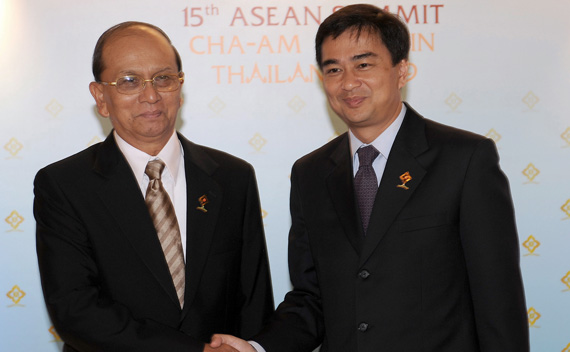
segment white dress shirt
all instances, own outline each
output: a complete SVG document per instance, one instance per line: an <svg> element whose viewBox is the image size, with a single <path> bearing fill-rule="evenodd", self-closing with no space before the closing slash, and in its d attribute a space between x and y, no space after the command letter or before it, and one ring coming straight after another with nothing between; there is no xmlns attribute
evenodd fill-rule
<svg viewBox="0 0 570 352"><path fill-rule="evenodd" d="M118 146L133 171L143 196L146 197L146 192L150 178L145 173L146 166L150 160L160 159L165 162L166 166L162 173L161 178L163 185L169 196L173 204L179 226L184 256L184 260L186 257L186 231L187 225L186 216L187 202L186 183L183 153L182 147L175 131L167 143L157 156L152 156L136 148L129 144L124 140L114 130L114 136Z"/></svg>
<svg viewBox="0 0 570 352"><path fill-rule="evenodd" d="M359 167L358 149L370 145L374 146L379 151L379 155L373 160L372 166L376 175L378 184L379 186L386 165L389 154L397 134L400 128L407 110L405 104L402 104L401 110L397 118L392 122L388 128L384 131L370 144L366 144L362 142L349 130L349 137L351 153L353 160L353 178L356 174Z"/></svg>

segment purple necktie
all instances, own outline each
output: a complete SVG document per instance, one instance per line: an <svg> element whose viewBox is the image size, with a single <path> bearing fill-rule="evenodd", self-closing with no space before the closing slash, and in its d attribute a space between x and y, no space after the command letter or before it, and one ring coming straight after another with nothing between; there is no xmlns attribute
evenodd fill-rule
<svg viewBox="0 0 570 352"><path fill-rule="evenodd" d="M354 180L354 185L364 231L365 236L367 231L371 213L378 187L378 182L372 163L380 153L371 145L359 148L357 151L359 159L359 167Z"/></svg>

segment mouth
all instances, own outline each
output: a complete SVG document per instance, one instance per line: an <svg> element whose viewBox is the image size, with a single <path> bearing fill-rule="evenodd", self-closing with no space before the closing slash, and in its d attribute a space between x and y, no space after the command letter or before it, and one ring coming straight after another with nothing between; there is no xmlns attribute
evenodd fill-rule
<svg viewBox="0 0 570 352"><path fill-rule="evenodd" d="M342 99L348 107L353 108L359 107L361 104L365 99L365 97L355 96L351 96L353 97L347 97Z"/></svg>
<svg viewBox="0 0 570 352"><path fill-rule="evenodd" d="M160 110L155 110L153 111L147 111L140 114L139 113L139 117L152 119L153 118L158 118L162 113L162 111Z"/></svg>

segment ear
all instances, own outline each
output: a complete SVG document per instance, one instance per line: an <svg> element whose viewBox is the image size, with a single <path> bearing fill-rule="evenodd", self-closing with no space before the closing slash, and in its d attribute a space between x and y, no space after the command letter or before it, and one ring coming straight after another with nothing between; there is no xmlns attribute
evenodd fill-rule
<svg viewBox="0 0 570 352"><path fill-rule="evenodd" d="M397 65L398 65L398 87L399 89L403 88L408 80L409 63L406 59L402 59Z"/></svg>
<svg viewBox="0 0 570 352"><path fill-rule="evenodd" d="M106 102L104 98L103 88L101 84L96 82L91 82L89 85L89 89L91 94L95 100L99 114L103 117L109 117L109 111L108 111Z"/></svg>

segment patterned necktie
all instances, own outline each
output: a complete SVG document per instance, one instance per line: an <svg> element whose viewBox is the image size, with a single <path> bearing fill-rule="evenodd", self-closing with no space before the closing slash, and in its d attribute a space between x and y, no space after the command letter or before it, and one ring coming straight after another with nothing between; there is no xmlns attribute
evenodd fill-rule
<svg viewBox="0 0 570 352"><path fill-rule="evenodd" d="M165 167L165 163L160 160L153 160L148 162L145 172L149 177L149 182L145 200L155 227L176 291L181 306L182 308L184 303L185 277L185 266L180 232L174 208L172 203L161 181L161 174Z"/></svg>
<svg viewBox="0 0 570 352"><path fill-rule="evenodd" d="M365 235L369 224L370 216L374 202L378 187L378 181L374 170L372 164L375 158L379 155L379 151L371 145L357 149L359 160L359 168L355 176L354 183L360 213Z"/></svg>

